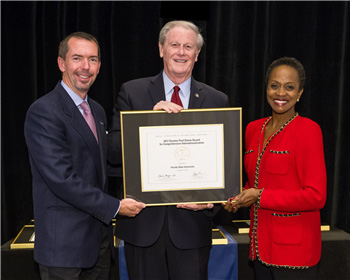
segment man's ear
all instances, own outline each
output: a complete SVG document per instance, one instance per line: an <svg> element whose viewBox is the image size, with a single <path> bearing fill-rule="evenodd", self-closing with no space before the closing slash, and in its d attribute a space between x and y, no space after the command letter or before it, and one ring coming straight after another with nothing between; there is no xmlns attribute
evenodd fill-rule
<svg viewBox="0 0 350 280"><path fill-rule="evenodd" d="M57 60L58 66L59 68L62 73L65 72L65 66L64 59L62 57L58 57Z"/></svg>
<svg viewBox="0 0 350 280"><path fill-rule="evenodd" d="M163 57L163 47L160 42L158 43L159 49L159 54L162 59Z"/></svg>
<svg viewBox="0 0 350 280"><path fill-rule="evenodd" d="M201 50L202 49L199 49L196 54L195 62L199 61L198 60L198 57Z"/></svg>

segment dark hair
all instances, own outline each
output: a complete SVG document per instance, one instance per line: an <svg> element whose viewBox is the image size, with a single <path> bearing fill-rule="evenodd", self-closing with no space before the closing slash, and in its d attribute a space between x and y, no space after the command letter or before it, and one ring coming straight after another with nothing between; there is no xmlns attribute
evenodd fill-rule
<svg viewBox="0 0 350 280"><path fill-rule="evenodd" d="M283 65L287 65L295 69L298 73L300 85L299 86L299 91L303 89L304 87L306 77L304 68L302 64L296 59L292 57L282 57L272 62L268 68L266 74L265 82L267 87L269 82L272 71L277 67Z"/></svg>
<svg viewBox="0 0 350 280"><path fill-rule="evenodd" d="M58 56L64 59L66 58L66 55L69 50L68 43L68 42L71 38L75 38L84 39L96 43L98 50L98 58L100 62L101 60L101 53L99 44L97 40L93 35L83 32L75 32L65 37L61 42L59 46L58 52Z"/></svg>

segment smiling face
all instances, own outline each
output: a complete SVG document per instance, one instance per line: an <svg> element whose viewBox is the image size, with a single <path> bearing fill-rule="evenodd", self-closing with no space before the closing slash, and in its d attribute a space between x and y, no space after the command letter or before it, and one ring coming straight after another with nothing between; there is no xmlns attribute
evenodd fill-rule
<svg viewBox="0 0 350 280"><path fill-rule="evenodd" d="M69 49L66 55L65 59L58 57L58 66L62 73L62 78L63 82L77 94L82 98L85 99L87 93L94 82L99 72L100 67L101 63L98 58L98 48L95 42L79 38L72 37L68 42Z"/></svg>
<svg viewBox="0 0 350 280"><path fill-rule="evenodd" d="M179 84L185 81L192 75L192 71L195 63L197 61L200 50L197 49L197 36L195 32L191 29L187 29L181 26L176 26L168 31L164 45L159 44L159 49L160 55L163 59L164 66L164 70L167 75L175 84Z"/></svg>
<svg viewBox="0 0 350 280"><path fill-rule="evenodd" d="M285 114L288 118L295 115L295 105L297 101L302 95L303 89L299 90L300 82L298 73L296 69L287 65L282 65L277 67L272 71L268 82L267 89L267 100L272 109L273 114L278 114L280 115Z"/></svg>

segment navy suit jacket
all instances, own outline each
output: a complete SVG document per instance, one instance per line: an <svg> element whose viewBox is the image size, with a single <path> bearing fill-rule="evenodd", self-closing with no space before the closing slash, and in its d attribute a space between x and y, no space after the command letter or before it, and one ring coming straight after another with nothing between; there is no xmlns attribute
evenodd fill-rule
<svg viewBox="0 0 350 280"><path fill-rule="evenodd" d="M120 201L113 197L106 194L106 150L107 144L105 112L99 104L90 98L88 101L96 123L99 142L97 143L91 130L71 98L59 82L54 90L40 98L32 104L27 113L24 130L29 153L33 180L33 193L35 232L35 242L34 257L36 261L42 265L59 267L90 267L94 265L99 254L102 236L102 228L104 224L108 225L118 209Z"/></svg>
<svg viewBox="0 0 350 280"><path fill-rule="evenodd" d="M127 242L139 247L149 246L155 243L160 234L166 213L168 220L170 236L175 246L181 249L189 249L198 248L211 245L212 235L212 227L211 220L220 207L216 205L215 209L195 212L190 210L176 208L176 206L157 206L155 207L147 207L140 212L135 218L118 217L116 229L116 235ZM110 174L116 176L121 175L121 164L120 111L141 110L152 110L154 106L160 101L165 99L164 85L163 81L162 72L156 76L139 79L127 82L122 85L114 110L113 118L108 137L108 162L116 169ZM228 97L223 93L205 84L198 82L191 78L191 88L189 104L189 108L193 109L200 108L217 108L229 106Z"/></svg>

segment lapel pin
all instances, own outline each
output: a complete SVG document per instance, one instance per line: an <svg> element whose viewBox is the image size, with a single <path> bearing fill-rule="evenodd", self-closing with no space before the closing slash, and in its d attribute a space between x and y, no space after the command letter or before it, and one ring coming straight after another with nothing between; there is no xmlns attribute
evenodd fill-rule
<svg viewBox="0 0 350 280"><path fill-rule="evenodd" d="M197 93L195 93L195 97L198 98L199 98L199 94Z"/></svg>

